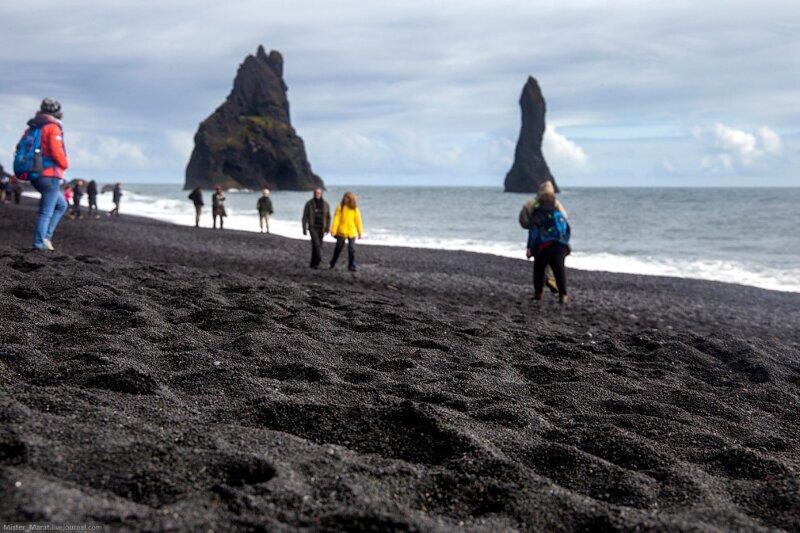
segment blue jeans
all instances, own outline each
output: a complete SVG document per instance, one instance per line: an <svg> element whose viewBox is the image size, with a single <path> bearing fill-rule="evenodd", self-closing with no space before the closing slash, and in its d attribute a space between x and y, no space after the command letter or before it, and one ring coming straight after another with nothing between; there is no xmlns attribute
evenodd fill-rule
<svg viewBox="0 0 800 533"><path fill-rule="evenodd" d="M62 216L66 211L68 206L59 189L60 179L49 177L41 177L31 181L31 184L41 195L39 206L39 211L33 243L34 247L40 249L44 248L43 240L50 240Z"/></svg>

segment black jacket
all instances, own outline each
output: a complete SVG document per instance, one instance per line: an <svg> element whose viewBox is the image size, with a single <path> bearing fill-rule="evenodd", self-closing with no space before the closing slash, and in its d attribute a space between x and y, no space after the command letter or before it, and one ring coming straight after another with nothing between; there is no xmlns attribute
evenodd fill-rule
<svg viewBox="0 0 800 533"><path fill-rule="evenodd" d="M188 196L189 199L193 201L194 205L197 207L204 206L204 203L202 193L200 190L195 189Z"/></svg>
<svg viewBox="0 0 800 533"><path fill-rule="evenodd" d="M271 199L268 197L263 196L257 200L257 209L261 215L265 214L269 214L269 215L273 214L273 207Z"/></svg>
<svg viewBox="0 0 800 533"><path fill-rule="evenodd" d="M312 198L305 205L302 222L303 232L304 236L310 228L321 228L325 233L329 232L331 219L329 204L322 198L322 215L321 220L318 220L316 214L316 200Z"/></svg>

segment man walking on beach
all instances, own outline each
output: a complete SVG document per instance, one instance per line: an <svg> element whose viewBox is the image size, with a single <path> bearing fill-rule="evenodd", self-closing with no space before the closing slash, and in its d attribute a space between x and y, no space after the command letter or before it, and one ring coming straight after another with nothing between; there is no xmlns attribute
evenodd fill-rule
<svg viewBox="0 0 800 533"><path fill-rule="evenodd" d="M305 236L309 231L311 235L311 244L312 250L310 267L317 270L322 260L321 254L324 235L328 233L330 226L330 210L329 205L323 198L323 192L321 188L315 188L313 198L306 203L304 210L302 222L303 232Z"/></svg>
<svg viewBox="0 0 800 533"><path fill-rule="evenodd" d="M190 194L188 197L193 202L196 212L196 220L195 227L198 228L201 217L204 204L201 187L196 187Z"/></svg>
<svg viewBox="0 0 800 533"><path fill-rule="evenodd" d="M40 110L28 123L28 127L18 147L18 152L28 138L38 137L40 152L33 157L34 167L22 179L29 179L32 185L41 195L38 215L33 243L35 249L53 251L52 236L61 218L67 210L68 205L60 191L61 181L68 166L68 162L63 139L63 132L61 122L62 114L60 102L46 97L41 103ZM27 144L34 148L35 141Z"/></svg>
<svg viewBox="0 0 800 533"><path fill-rule="evenodd" d="M121 199L123 195L122 187L121 183L116 183L113 189L112 194L112 199L115 207L109 212L109 216L114 216L119 217L119 211L120 207Z"/></svg>
<svg viewBox="0 0 800 533"><path fill-rule="evenodd" d="M259 216L261 232L269 234L269 217L274 213L271 199L269 197L269 189L264 188L262 192L264 194L259 199L256 206L259 213Z"/></svg>

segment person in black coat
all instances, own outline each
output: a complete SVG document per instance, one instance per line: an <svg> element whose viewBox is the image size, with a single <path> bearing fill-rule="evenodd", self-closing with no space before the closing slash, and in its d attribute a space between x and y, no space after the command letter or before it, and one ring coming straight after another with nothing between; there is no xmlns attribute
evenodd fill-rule
<svg viewBox="0 0 800 533"><path fill-rule="evenodd" d="M109 213L110 216L119 216L119 211L121 200L123 194L122 187L121 183L116 183L112 192L113 196L113 202L115 206Z"/></svg>
<svg viewBox="0 0 800 533"><path fill-rule="evenodd" d="M204 204L201 187L197 187L189 194L188 198L193 202L196 212L196 222L195 227L199 227L199 224L201 217Z"/></svg>
<svg viewBox="0 0 800 533"><path fill-rule="evenodd" d="M73 214L75 218L80 219L81 217L81 208L80 204L82 197L84 193L84 180L78 180L72 185L73 201Z"/></svg>
<svg viewBox="0 0 800 533"><path fill-rule="evenodd" d="M329 232L331 220L329 204L323 198L323 192L321 188L316 188L312 199L307 202L305 206L302 220L303 234L311 233L311 244L312 250L310 267L313 269L318 269L322 259L321 255L324 235Z"/></svg>
<svg viewBox="0 0 800 533"><path fill-rule="evenodd" d="M94 213L95 218L99 218L97 202L97 197L98 193L97 184L95 180L91 180L88 185L86 190L88 199L89 207L89 218Z"/></svg>

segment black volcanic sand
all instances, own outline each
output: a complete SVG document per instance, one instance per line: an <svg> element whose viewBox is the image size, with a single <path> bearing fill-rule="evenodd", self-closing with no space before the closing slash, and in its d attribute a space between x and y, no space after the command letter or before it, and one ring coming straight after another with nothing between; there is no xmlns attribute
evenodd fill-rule
<svg viewBox="0 0 800 533"><path fill-rule="evenodd" d="M564 309L550 294L544 302L531 302L530 263L470 253L360 246L360 272L308 270L308 243L274 236L178 227L131 217L63 222L54 240L58 253L27 252L34 216L31 205L0 208L0 521L104 524L115 530L546 530L800 530L800 296L720 283L571 270L572 303Z"/></svg>

